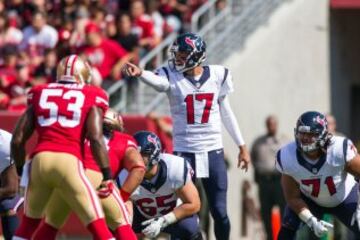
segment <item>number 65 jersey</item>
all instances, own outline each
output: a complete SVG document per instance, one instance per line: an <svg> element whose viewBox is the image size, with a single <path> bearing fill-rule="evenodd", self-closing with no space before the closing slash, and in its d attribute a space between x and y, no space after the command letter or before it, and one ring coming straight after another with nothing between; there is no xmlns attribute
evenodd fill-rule
<svg viewBox="0 0 360 240"><path fill-rule="evenodd" d="M191 181L191 167L183 158L170 154L160 154L160 161L158 164L158 174L150 181L144 179L140 185L135 189L130 198L133 202L136 209L147 219L162 216L172 211L176 206L178 196L176 195L176 191L184 186L187 182ZM123 171L120 175L118 180L120 181L119 186L124 183L126 176Z"/></svg>
<svg viewBox="0 0 360 240"><path fill-rule="evenodd" d="M35 124L38 135L38 142L31 156L39 152L44 151L63 152L71 154L75 156L79 159L83 159L83 145L85 134L85 123L90 109L94 106L100 107L105 112L108 107L108 98L105 92L101 89L90 85L51 83L32 88L28 95L28 104L32 105L35 117Z"/></svg>
<svg viewBox="0 0 360 240"><path fill-rule="evenodd" d="M174 150L182 152L200 152L209 151L222 148L221 123L219 104L220 100L233 91L232 77L228 69L218 65L203 66L203 72L199 79L193 79L189 77L185 77L182 72L171 71L169 67L159 68L156 72L158 75L166 77L169 81L170 86L166 92L168 96L170 104L170 108L174 127L173 132Z"/></svg>
<svg viewBox="0 0 360 240"><path fill-rule="evenodd" d="M305 196L309 198L322 207L334 207L340 204L348 195L356 183L356 182L353 176L345 171L345 164L356 156L356 149L350 140L343 137L334 136L331 140L331 143L327 149L327 152L321 156L318 160L314 161L306 159L298 150L295 142L290 143L279 150L277 154L276 167L282 173L290 176L299 184L300 190Z"/></svg>

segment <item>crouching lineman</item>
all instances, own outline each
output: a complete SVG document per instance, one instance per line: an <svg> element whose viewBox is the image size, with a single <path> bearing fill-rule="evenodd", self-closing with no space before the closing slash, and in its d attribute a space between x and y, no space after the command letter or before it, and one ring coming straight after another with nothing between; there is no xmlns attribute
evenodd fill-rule
<svg viewBox="0 0 360 240"><path fill-rule="evenodd" d="M137 150L137 146L132 136L122 133L123 129L123 122L121 116L110 108L105 115L103 123L103 129L104 139L108 149L110 167L112 173L112 177L118 176L119 172L124 168L130 173L126 179L124 184L120 191L115 188L111 191L100 191L99 195L101 199L101 204L103 208L108 226L113 232L116 239L137 240L136 236L131 227L128 214L125 207L124 203L129 197L132 192L136 189L143 179L145 171L145 167L141 156ZM70 209L61 198L58 194L53 194L46 210L45 223L41 225L39 229L35 235L35 239L55 239L57 232L64 224L70 213ZM86 175L90 181L94 188L98 188L102 180L101 172L96 163L91 152L90 146L86 142L85 147L84 167Z"/></svg>
<svg viewBox="0 0 360 240"><path fill-rule="evenodd" d="M132 224L134 231L140 235L144 235L149 238L155 238L161 231L171 235L171 239L192 240L201 240L202 236L200 232L197 213L200 208L200 200L197 190L191 180L191 168L183 158L168 154L160 154L161 150L161 144L159 138L153 133L146 131L139 131L134 136L146 166L146 171L144 179L141 184L130 197L133 203L133 222ZM119 178L119 184L122 185L123 173ZM182 204L178 206L175 205L180 197Z"/></svg>
<svg viewBox="0 0 360 240"><path fill-rule="evenodd" d="M327 233L329 229L333 227L331 223L321 220L323 213L329 213L334 215L356 234L360 234L360 210L358 189L359 187L354 178L360 176L360 157L356 149L350 140L343 137L333 136L327 132L327 122L324 115L318 112L304 112L297 121L295 132L295 141L285 146L278 151L276 163L277 168L282 174L281 182L287 205L285 209L281 229L277 239L282 240L289 240L294 239L297 230L301 221L307 224L316 236L320 237Z"/></svg>
<svg viewBox="0 0 360 240"><path fill-rule="evenodd" d="M12 136L9 132L0 129L0 181L1 185L0 190L0 213L3 232L4 237L6 240L11 239L15 231L19 224L19 221L16 212L18 208L23 202L23 198L17 194L18 186L18 177L16 172L16 168L10 157L10 144Z"/></svg>

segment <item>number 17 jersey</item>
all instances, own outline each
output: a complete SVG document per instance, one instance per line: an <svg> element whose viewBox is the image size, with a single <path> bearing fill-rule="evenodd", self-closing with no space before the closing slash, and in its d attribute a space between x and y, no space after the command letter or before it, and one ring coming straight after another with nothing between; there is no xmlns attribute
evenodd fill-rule
<svg viewBox="0 0 360 240"><path fill-rule="evenodd" d="M108 98L104 90L90 85L71 84L49 83L51 84L42 85L31 89L28 95L28 104L33 106L36 130L38 134L38 142L31 156L39 152L45 151L62 152L71 154L75 156L79 159L83 159L83 144L85 136L86 122L87 116L92 106L100 107L105 112L108 107Z"/></svg>
<svg viewBox="0 0 360 240"><path fill-rule="evenodd" d="M173 141L175 151L186 152L200 152L209 151L222 148L221 123L219 103L226 95L233 91L232 78L228 70L222 66L216 65L203 66L203 73L199 79L193 79L184 75L183 73L172 71L166 66L157 70L156 74L167 77L169 81L170 86L167 92L170 104L170 108L173 121Z"/></svg>

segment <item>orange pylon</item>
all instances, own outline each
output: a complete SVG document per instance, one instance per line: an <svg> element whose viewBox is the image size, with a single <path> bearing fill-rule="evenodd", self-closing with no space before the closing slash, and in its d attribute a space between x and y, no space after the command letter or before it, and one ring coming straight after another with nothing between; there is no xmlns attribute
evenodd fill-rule
<svg viewBox="0 0 360 240"><path fill-rule="evenodd" d="M278 236L280 230L281 224L281 215L279 207L275 206L272 210L271 216L272 230L272 235L274 240L276 240Z"/></svg>

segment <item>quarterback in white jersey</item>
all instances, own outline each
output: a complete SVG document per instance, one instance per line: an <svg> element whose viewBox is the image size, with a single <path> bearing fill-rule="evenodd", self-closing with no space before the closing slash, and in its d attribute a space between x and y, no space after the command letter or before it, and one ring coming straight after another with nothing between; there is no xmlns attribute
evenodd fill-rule
<svg viewBox="0 0 360 240"><path fill-rule="evenodd" d="M196 214L200 208L200 201L198 193L194 185L191 180L191 168L187 162L182 158L171 154L160 154L161 146L159 138L153 133L146 131L140 131L133 136L137 142L141 154L147 167L144 179L138 188L131 194L130 198L133 204L133 220L132 227L137 234L141 233L150 238L155 238L161 231L171 235L171 239L194 240L201 240L202 236L200 232L197 215ZM126 175L120 174L119 179L121 185ZM182 203L177 206L178 199L181 199Z"/></svg>
<svg viewBox="0 0 360 240"><path fill-rule="evenodd" d="M277 169L282 173L282 185L287 205L278 239L282 240L295 239L295 234L301 220L307 224L319 238L325 234L332 225L324 221L320 220L324 213L330 213L334 215L349 228L356 233L360 233L360 206L358 203L358 184L354 178L360 176L360 158L355 147L349 139L342 137L333 136L327 132L327 122L325 116L318 112L313 111L311 112L306 112L299 117L295 130L295 141L285 146L279 150L277 154L276 165Z"/></svg>
<svg viewBox="0 0 360 240"><path fill-rule="evenodd" d="M17 194L18 188L18 177L16 172L16 168L12 159L10 155L10 143L12 138L12 134L4 130L0 129L0 181L1 185L0 190L0 213L1 217L2 227L4 234L5 239L11 239L15 231L18 226L19 221L17 217L16 212L19 207L23 202L23 198Z"/></svg>
<svg viewBox="0 0 360 240"><path fill-rule="evenodd" d="M235 116L230 106L227 95L233 91L232 78L230 71L222 66L217 65L201 66L206 58L206 45L200 36L192 33L185 33L178 36L170 49L171 56L168 66L157 69L155 73L143 70L133 64L129 63L124 67L124 74L131 77L138 77L144 82L150 85L159 91L166 92L170 103L170 110L174 125L173 134L173 141L175 154L184 157L191 165L195 172L194 178L201 178L210 206L210 210L215 222L215 234L217 239L226 240L230 237L230 224L226 208L227 174L224 161L221 131L221 122L223 124L239 148L238 167L247 170L250 162L250 156L244 142Z"/></svg>

